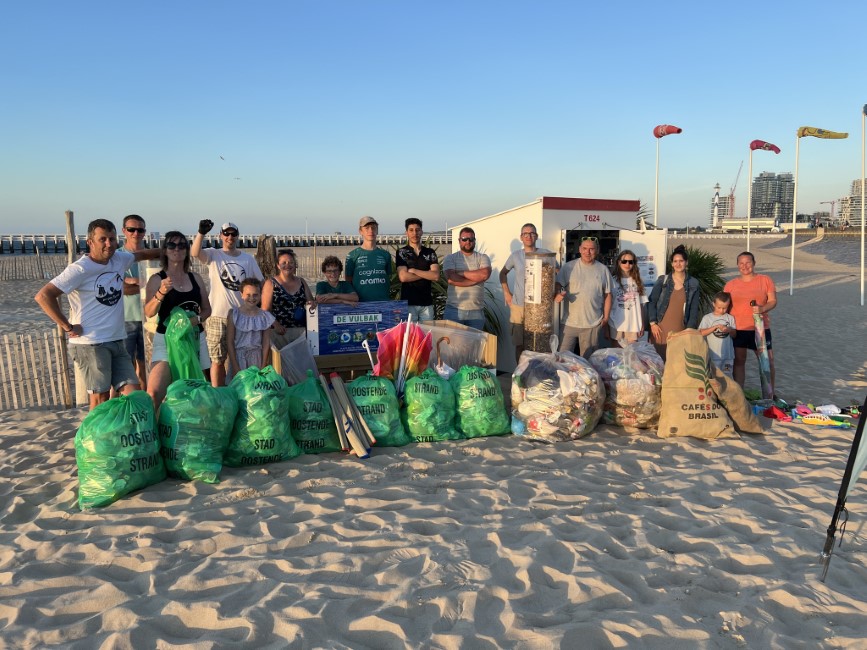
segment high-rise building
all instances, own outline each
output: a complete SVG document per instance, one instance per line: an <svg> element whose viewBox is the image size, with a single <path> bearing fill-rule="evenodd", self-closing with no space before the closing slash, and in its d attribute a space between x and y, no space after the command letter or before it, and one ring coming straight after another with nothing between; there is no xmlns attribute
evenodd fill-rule
<svg viewBox="0 0 867 650"><path fill-rule="evenodd" d="M791 222L794 200L794 179L792 173L784 173L776 174L772 172L763 172L753 179L751 217L753 219L771 219L775 222Z"/></svg>
<svg viewBox="0 0 867 650"><path fill-rule="evenodd" d="M847 223L851 226L861 226L861 187L862 181L856 178L852 183L850 191L850 195L842 198L840 208L839 217L841 224Z"/></svg>

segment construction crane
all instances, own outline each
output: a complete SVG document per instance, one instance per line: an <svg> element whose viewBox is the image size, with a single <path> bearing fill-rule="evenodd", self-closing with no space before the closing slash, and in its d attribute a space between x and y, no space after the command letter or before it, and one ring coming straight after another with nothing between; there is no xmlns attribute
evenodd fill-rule
<svg viewBox="0 0 867 650"><path fill-rule="evenodd" d="M728 217L732 219L736 218L735 209L735 192L736 188L743 165L743 160L741 160L739 168L735 180L730 189L729 196Z"/></svg>
<svg viewBox="0 0 867 650"><path fill-rule="evenodd" d="M831 204L831 209L830 216L831 224L835 224L835 206L838 201L836 200L830 200L832 201L820 202L820 204Z"/></svg>

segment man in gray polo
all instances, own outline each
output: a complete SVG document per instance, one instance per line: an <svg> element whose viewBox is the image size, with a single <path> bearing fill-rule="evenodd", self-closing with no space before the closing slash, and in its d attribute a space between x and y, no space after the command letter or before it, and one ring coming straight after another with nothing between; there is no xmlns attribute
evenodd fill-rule
<svg viewBox="0 0 867 650"><path fill-rule="evenodd" d="M443 264L443 271L448 283L447 300L444 315L444 319L455 321L482 331L485 325L484 306L484 285L491 274L491 262L488 256L475 251L476 240L474 230L468 226L460 230L459 241L460 250L445 257Z"/></svg>

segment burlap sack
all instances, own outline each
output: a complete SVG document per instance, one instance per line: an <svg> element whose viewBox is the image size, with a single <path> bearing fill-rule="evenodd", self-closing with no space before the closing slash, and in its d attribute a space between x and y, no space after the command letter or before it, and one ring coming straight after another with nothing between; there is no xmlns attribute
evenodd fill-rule
<svg viewBox="0 0 867 650"><path fill-rule="evenodd" d="M727 376L717 367L711 364L712 374L710 384L719 402L727 412L735 427L739 432L759 434L765 433L758 418L752 409L750 404L744 395L743 390L732 378Z"/></svg>
<svg viewBox="0 0 867 650"><path fill-rule="evenodd" d="M719 402L710 381L712 371L707 344L696 329L688 329L669 336L666 361L662 384L662 406L657 434L663 438L681 436L689 436L704 439L729 438L737 437L732 420Z"/></svg>

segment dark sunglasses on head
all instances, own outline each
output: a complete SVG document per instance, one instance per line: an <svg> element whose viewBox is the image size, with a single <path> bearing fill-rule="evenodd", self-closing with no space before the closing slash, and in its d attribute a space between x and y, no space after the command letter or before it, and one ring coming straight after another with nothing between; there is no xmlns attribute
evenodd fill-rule
<svg viewBox="0 0 867 650"><path fill-rule="evenodd" d="M629 259L621 259L620 263L623 264L635 265L635 260Z"/></svg>
<svg viewBox="0 0 867 650"><path fill-rule="evenodd" d="M462 242L474 242L475 240L475 238L467 237L461 237L460 240Z"/></svg>
<svg viewBox="0 0 867 650"><path fill-rule="evenodd" d="M239 233L235 230L225 230L221 233L225 236L230 237L228 236L234 237L238 237Z"/></svg>
<svg viewBox="0 0 867 650"><path fill-rule="evenodd" d="M182 250L186 250L188 247L188 243L184 241L180 242L166 242L165 246L167 250L173 250L177 249Z"/></svg>
<svg viewBox="0 0 867 650"><path fill-rule="evenodd" d="M125 227L126 232L131 233L136 233L143 234L147 231L145 230L147 229L143 228Z"/></svg>

